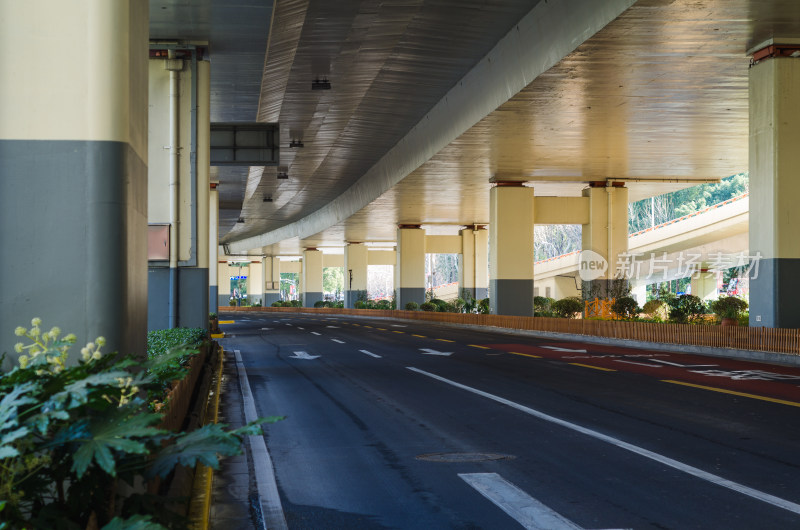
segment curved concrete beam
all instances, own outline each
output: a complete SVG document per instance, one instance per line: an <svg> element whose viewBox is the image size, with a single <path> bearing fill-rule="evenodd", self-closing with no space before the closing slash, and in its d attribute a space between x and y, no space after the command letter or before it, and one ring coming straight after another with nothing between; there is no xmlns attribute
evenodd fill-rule
<svg viewBox="0 0 800 530"><path fill-rule="evenodd" d="M507 101L631 6L636 0L565 0L557 2L542 0L456 85L431 110L422 120L351 187L324 207L300 220L269 232L229 243L228 250L232 253L241 253L295 237L305 238L343 221L379 197L490 113Z"/></svg>

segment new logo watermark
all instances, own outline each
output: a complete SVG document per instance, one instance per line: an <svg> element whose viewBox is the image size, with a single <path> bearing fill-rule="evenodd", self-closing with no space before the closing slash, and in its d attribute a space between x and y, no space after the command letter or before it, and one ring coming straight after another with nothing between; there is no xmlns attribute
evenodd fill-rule
<svg viewBox="0 0 800 530"><path fill-rule="evenodd" d="M608 269L608 261L600 254L590 250L582 250L579 255L579 275L582 281L591 281L603 277Z"/></svg>

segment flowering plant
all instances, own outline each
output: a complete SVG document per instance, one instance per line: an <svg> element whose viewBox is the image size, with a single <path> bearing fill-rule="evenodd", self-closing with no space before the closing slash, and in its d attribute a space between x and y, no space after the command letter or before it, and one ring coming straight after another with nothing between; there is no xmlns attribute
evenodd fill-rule
<svg viewBox="0 0 800 530"><path fill-rule="evenodd" d="M157 476L165 477L178 465L192 466L199 462L217 468L219 457L241 453L241 436L260 432L259 421L235 431L226 431L221 424L208 424L190 433L174 433L157 428L161 415L151 411L143 397L153 387L160 388L159 380L151 375L187 352L181 348L145 362L103 352L105 338L99 337L82 348L77 363L68 362L69 348L77 342L73 333L62 337L58 327L42 332L40 318L32 319L30 328L18 327L15 334L28 340L16 344L14 350L19 354L17 367L0 375L0 519L0 528L85 528L89 526L106 529L132 527L162 528L180 526L172 512L164 509L165 499L142 491L141 483Z"/></svg>

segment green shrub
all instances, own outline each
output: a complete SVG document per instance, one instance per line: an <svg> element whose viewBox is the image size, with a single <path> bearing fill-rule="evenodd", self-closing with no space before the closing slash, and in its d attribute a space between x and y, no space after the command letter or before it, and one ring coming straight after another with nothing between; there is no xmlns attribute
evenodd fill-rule
<svg viewBox="0 0 800 530"><path fill-rule="evenodd" d="M405 304L405 309L409 311L415 311L419 310L419 304L413 301L409 302Z"/></svg>
<svg viewBox="0 0 800 530"><path fill-rule="evenodd" d="M535 296L533 300L534 315L540 316L544 313L552 313L552 305L555 301L553 298L541 296Z"/></svg>
<svg viewBox="0 0 800 530"><path fill-rule="evenodd" d="M344 303L343 301L339 301L332 304L331 307L338 308L344 308Z"/></svg>
<svg viewBox="0 0 800 530"><path fill-rule="evenodd" d="M271 305L271 307L283 307L283 305L282 301L278 300L279 301L274 301Z"/></svg>
<svg viewBox="0 0 800 530"><path fill-rule="evenodd" d="M325 301L321 300L319 300L314 303L314 308L320 308L325 307Z"/></svg>
<svg viewBox="0 0 800 530"><path fill-rule="evenodd" d="M289 302L289 307L302 307L302 301L300 300L293 300Z"/></svg>
<svg viewBox="0 0 800 530"><path fill-rule="evenodd" d="M2 511L2 528L144 528L183 527L188 521L175 521L176 514L168 507L176 500L146 493L141 486L154 477L166 478L177 465L192 467L201 462L217 469L219 457L240 453L244 435L262 434L257 424L278 419L259 420L241 429L226 432L220 424L209 424L189 433L173 433L156 428L162 415L152 411L141 393L158 391L158 381L149 374L164 372L163 365L190 353L184 350L176 350L141 361L102 351L106 341L101 337L81 348L81 360L69 363L69 349L77 342L73 333L61 338L58 327L43 333L40 319L33 319L30 330L19 326L14 333L29 343L18 342L14 348L19 355L17 367L0 374L0 505ZM201 333L189 330L185 336L200 339ZM157 350L170 338L159 337Z"/></svg>
<svg viewBox="0 0 800 530"><path fill-rule="evenodd" d="M748 309L748 305L746 301L740 298L733 296L727 296L725 297L721 297L717 300L711 302L710 309L721 318L725 319L729 318L733 319L737 319Z"/></svg>
<svg viewBox="0 0 800 530"><path fill-rule="evenodd" d="M745 326L745 327L749 326L749 312L744 312L739 315L738 320L738 325L741 326Z"/></svg>
<svg viewBox="0 0 800 530"><path fill-rule="evenodd" d="M209 314L209 318L211 319L216 318L218 317L217 313L213 312L210 312Z"/></svg>
<svg viewBox="0 0 800 530"><path fill-rule="evenodd" d="M668 314L668 305L664 301L657 299L653 299L648 301L647 301L643 307L642 312L648 315L653 319L657 318L663 321L667 318Z"/></svg>
<svg viewBox="0 0 800 530"><path fill-rule="evenodd" d="M488 298L483 298L485 299L481 299L478 303L478 312L481 314L489 314L490 310L490 299Z"/></svg>
<svg viewBox="0 0 800 530"><path fill-rule="evenodd" d="M686 323L697 322L703 315L707 313L707 308L701 299L695 295L685 294L679 296L672 301L671 308L669 315L670 320L679 323Z"/></svg>
<svg viewBox="0 0 800 530"><path fill-rule="evenodd" d="M354 308L359 309L367 309L367 304L365 301L359 300L355 302L354 307Z"/></svg>
<svg viewBox="0 0 800 530"><path fill-rule="evenodd" d="M149 331L147 335L147 357L151 360L166 356L171 352L180 349L188 353L177 357L173 357L159 365L159 371L151 373L164 390L172 381L184 378L186 371L186 365L197 350L208 338L207 331L203 328L174 328Z"/></svg>
<svg viewBox="0 0 800 530"><path fill-rule="evenodd" d="M616 298L611 308L614 313L624 319L631 319L636 317L640 310L635 299L631 297L619 297L621 298Z"/></svg>
<svg viewBox="0 0 800 530"><path fill-rule="evenodd" d="M236 306L237 304L236 299L232 298L230 298L229 301L229 306Z"/></svg>
<svg viewBox="0 0 800 530"><path fill-rule="evenodd" d="M424 302L419 306L422 311L436 312L438 308L437 308L436 304L435 304L431 302Z"/></svg>
<svg viewBox="0 0 800 530"><path fill-rule="evenodd" d="M574 318L582 312L584 304L579 297L568 297L563 299L555 301L551 306L554 314L561 318Z"/></svg>
<svg viewBox="0 0 800 530"><path fill-rule="evenodd" d="M383 299L385 300L380 300L376 302L374 306L376 308L374 309L388 310L392 309L392 304L390 300L387 300Z"/></svg>

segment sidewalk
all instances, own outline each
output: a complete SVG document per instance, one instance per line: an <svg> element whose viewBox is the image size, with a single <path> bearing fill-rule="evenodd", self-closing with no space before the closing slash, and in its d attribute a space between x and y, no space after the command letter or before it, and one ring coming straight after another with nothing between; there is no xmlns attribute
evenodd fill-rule
<svg viewBox="0 0 800 530"><path fill-rule="evenodd" d="M249 444L245 442L243 454L222 460L220 469L214 472L212 485L209 529L222 530L260 530L264 528L263 524L255 522L254 511L250 507L251 492L255 490ZM245 425L242 399L234 353L226 350L224 353L219 422L227 424L231 428L237 428Z"/></svg>

